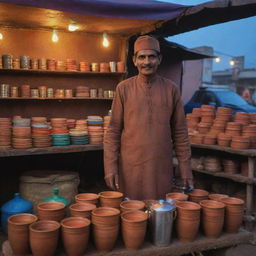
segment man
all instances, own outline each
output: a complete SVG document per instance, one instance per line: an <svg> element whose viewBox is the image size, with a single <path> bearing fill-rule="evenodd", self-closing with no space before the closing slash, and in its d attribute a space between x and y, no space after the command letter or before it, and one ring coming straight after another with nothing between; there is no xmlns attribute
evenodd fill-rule
<svg viewBox="0 0 256 256"><path fill-rule="evenodd" d="M112 113L110 123L104 141L104 152L105 180L107 185L112 189L122 191L128 198L140 200L151 199L164 199L166 193L170 192L172 185L173 168L172 167L172 155L174 147L179 163L179 167L184 185L188 186L193 184L193 179L190 167L190 161L191 153L188 138L186 122L182 104L178 90L173 82L157 75L156 72L162 58L160 54L160 48L158 40L149 36L141 36L135 41L133 61L138 70L139 74L126 80L118 84L112 106Z"/></svg>

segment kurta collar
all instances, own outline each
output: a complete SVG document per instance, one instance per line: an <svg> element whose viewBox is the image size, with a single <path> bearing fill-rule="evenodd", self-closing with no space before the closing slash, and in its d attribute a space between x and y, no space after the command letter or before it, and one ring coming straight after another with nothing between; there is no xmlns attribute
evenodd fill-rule
<svg viewBox="0 0 256 256"><path fill-rule="evenodd" d="M144 85L147 86L151 87L153 83L157 80L157 74L155 74L149 79L146 77L140 74L138 74L137 79L137 80L139 83Z"/></svg>

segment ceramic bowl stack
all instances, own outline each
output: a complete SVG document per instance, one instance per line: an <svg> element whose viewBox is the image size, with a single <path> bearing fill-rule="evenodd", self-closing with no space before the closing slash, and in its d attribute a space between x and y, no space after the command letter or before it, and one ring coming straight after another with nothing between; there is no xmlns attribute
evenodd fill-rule
<svg viewBox="0 0 256 256"><path fill-rule="evenodd" d="M70 129L69 132L71 140L71 144L74 145L82 145L89 144L89 140L88 131L86 130L74 129Z"/></svg>
<svg viewBox="0 0 256 256"><path fill-rule="evenodd" d="M31 118L32 122L32 132L33 146L37 148L48 147L52 146L51 145L51 126L48 125L46 117L33 117Z"/></svg>
<svg viewBox="0 0 256 256"><path fill-rule="evenodd" d="M108 125L109 127L110 117L112 116L107 115L109 116L104 116L103 118L104 122L103 124L104 136L107 130Z"/></svg>
<svg viewBox="0 0 256 256"><path fill-rule="evenodd" d="M72 59L67 59L66 62L66 69L69 71L77 71L77 67L76 60Z"/></svg>
<svg viewBox="0 0 256 256"><path fill-rule="evenodd" d="M77 86L76 88L76 92L75 96L78 97L83 97L88 98L90 97L89 88L90 87L84 86Z"/></svg>
<svg viewBox="0 0 256 256"><path fill-rule="evenodd" d="M32 147L31 127L31 119L27 118L15 118L13 119L12 138L12 144L13 148L18 149L27 149Z"/></svg>
<svg viewBox="0 0 256 256"><path fill-rule="evenodd" d="M10 149L11 147L11 129L12 125L11 120L10 118L0 118L0 150L3 149Z"/></svg>
<svg viewBox="0 0 256 256"><path fill-rule="evenodd" d="M80 119L76 120L76 122L75 129L86 130L88 132L87 120L85 119Z"/></svg>
<svg viewBox="0 0 256 256"><path fill-rule="evenodd" d="M76 125L76 120L74 119L67 119L67 128L70 129L74 129Z"/></svg>
<svg viewBox="0 0 256 256"><path fill-rule="evenodd" d="M103 136L104 132L103 127L103 118L99 116L88 116L87 123L88 121L88 130L90 142L90 144L96 144L96 145L104 143L103 142Z"/></svg>
<svg viewBox="0 0 256 256"><path fill-rule="evenodd" d="M67 119L65 118L51 118L52 134L52 145L55 146L63 146L70 145L70 139L69 132L67 128Z"/></svg>

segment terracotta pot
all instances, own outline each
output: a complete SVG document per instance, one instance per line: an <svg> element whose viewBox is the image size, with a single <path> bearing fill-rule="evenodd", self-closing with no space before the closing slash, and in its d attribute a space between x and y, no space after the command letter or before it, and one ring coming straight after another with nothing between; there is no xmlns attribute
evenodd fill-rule
<svg viewBox="0 0 256 256"><path fill-rule="evenodd" d="M208 198L209 192L205 190L197 189L195 189L189 193L189 201L191 201L197 203L198 203L203 200L207 200Z"/></svg>
<svg viewBox="0 0 256 256"><path fill-rule="evenodd" d="M191 137L191 142L194 143L199 144L203 144L204 134L193 134Z"/></svg>
<svg viewBox="0 0 256 256"><path fill-rule="evenodd" d="M194 241L198 232L199 227L200 223L200 211L201 207L199 204L187 201L176 201L177 212L177 216L175 224L176 224L176 230L179 241L180 240L184 242L190 242Z"/></svg>
<svg viewBox="0 0 256 256"><path fill-rule="evenodd" d="M42 202L44 203L39 203L37 206L39 220L51 220L60 222L61 220L65 218L66 211L65 204L60 202Z"/></svg>
<svg viewBox="0 0 256 256"><path fill-rule="evenodd" d="M206 123L213 123L215 116L213 115L202 115L201 122Z"/></svg>
<svg viewBox="0 0 256 256"><path fill-rule="evenodd" d="M215 193L217 194L209 194L208 198L209 196L209 199L217 201L221 201L222 198L225 198L230 197L228 195L224 194L219 194Z"/></svg>
<svg viewBox="0 0 256 256"><path fill-rule="evenodd" d="M143 201L135 200L127 200L129 201L125 201L121 202L120 207L121 213L124 212L136 210L144 210L145 206L145 203Z"/></svg>
<svg viewBox="0 0 256 256"><path fill-rule="evenodd" d="M92 212L92 223L96 225L100 225L109 226L117 225L119 224L120 216L120 212L119 210L115 208L105 207L101 207L94 209Z"/></svg>
<svg viewBox="0 0 256 256"><path fill-rule="evenodd" d="M98 194L90 193L80 193L75 196L75 201L78 203L91 203L97 205L98 203L99 196Z"/></svg>
<svg viewBox="0 0 256 256"><path fill-rule="evenodd" d="M54 256L57 246L58 242L60 225L58 222L49 220L43 220L34 223L29 226L30 231L29 234L30 240L30 244L33 256Z"/></svg>
<svg viewBox="0 0 256 256"><path fill-rule="evenodd" d="M19 214L13 215L8 218L8 239L14 255L21 255L19 256L25 255L23 256L30 254L29 237L29 225L37 221L38 218L35 215L26 213L23 213Z"/></svg>
<svg viewBox="0 0 256 256"><path fill-rule="evenodd" d="M225 198L221 199L221 203L222 202L226 205L225 220L224 224L225 230L228 233L237 233L242 223L243 218L244 206L244 201L241 199L233 197L227 197L229 198Z"/></svg>
<svg viewBox="0 0 256 256"><path fill-rule="evenodd" d="M123 200L123 193L115 191L104 191L100 193L99 192L100 199L100 203L101 207L111 207L119 209L120 208L120 204Z"/></svg>
<svg viewBox="0 0 256 256"><path fill-rule="evenodd" d="M65 251L68 256L82 256L86 250L88 242L90 229L90 220L80 217L70 217L65 219L64 218L61 222L62 232L62 239Z"/></svg>
<svg viewBox="0 0 256 256"><path fill-rule="evenodd" d="M228 147L230 146L231 141L232 137L229 135L224 133L220 133L219 135L218 133L217 141L219 146Z"/></svg>
<svg viewBox="0 0 256 256"><path fill-rule="evenodd" d="M139 249L142 245L144 241L146 232L148 215L148 214L142 211L137 210L133 211L125 212L121 215L122 223L122 235L123 239L126 249L131 250L135 250Z"/></svg>
<svg viewBox="0 0 256 256"><path fill-rule="evenodd" d="M205 170L212 172L217 172L221 171L221 161L219 157L215 156L208 156L204 159L203 163Z"/></svg>
<svg viewBox="0 0 256 256"><path fill-rule="evenodd" d="M114 247L118 236L119 230L119 225L114 225L110 226L104 225L97 225L93 224L93 233L94 243L97 250L106 252L111 251Z"/></svg>
<svg viewBox="0 0 256 256"><path fill-rule="evenodd" d="M201 112L204 111L214 111L215 109L215 107L211 105L207 105L203 104L202 106L201 104Z"/></svg>
<svg viewBox="0 0 256 256"><path fill-rule="evenodd" d="M174 192L166 194L166 199L169 199L167 198L179 201L187 201L188 199L188 195L181 193L177 192Z"/></svg>
<svg viewBox="0 0 256 256"><path fill-rule="evenodd" d="M196 116L201 117L201 108L193 108L192 113L194 115L198 115ZM256 119L256 118L255 117L255 119Z"/></svg>
<svg viewBox="0 0 256 256"><path fill-rule="evenodd" d="M70 213L71 217L81 217L91 219L91 214L92 210L96 209L96 205L91 203L78 203L70 205L69 210L70 208Z"/></svg>
<svg viewBox="0 0 256 256"><path fill-rule="evenodd" d="M207 237L214 238L218 238L220 235L222 231L224 222L225 204L224 203L212 200L204 200L200 202L200 206L202 207L202 224L204 232Z"/></svg>
<svg viewBox="0 0 256 256"><path fill-rule="evenodd" d="M241 136L233 136L232 139L231 144L231 148L238 149L249 149L250 147L250 139L249 137Z"/></svg>
<svg viewBox="0 0 256 256"><path fill-rule="evenodd" d="M233 159L223 159L222 161L224 169L224 172L227 173L234 174L238 173L240 169L240 165L238 161Z"/></svg>
<svg viewBox="0 0 256 256"><path fill-rule="evenodd" d="M203 144L210 145L215 145L217 140L216 137L216 135L214 134L209 133L205 135L203 142Z"/></svg>
<svg viewBox="0 0 256 256"><path fill-rule="evenodd" d="M222 107L218 107L217 110L217 114L232 114L232 109L230 108Z"/></svg>
<svg viewBox="0 0 256 256"><path fill-rule="evenodd" d="M198 125L198 130L200 134L205 134L209 132L211 126L212 125L208 123L204 123L200 122Z"/></svg>
<svg viewBox="0 0 256 256"><path fill-rule="evenodd" d="M226 128L225 133L225 134L229 135L233 137L234 136L240 136L241 134L241 130L236 128Z"/></svg>

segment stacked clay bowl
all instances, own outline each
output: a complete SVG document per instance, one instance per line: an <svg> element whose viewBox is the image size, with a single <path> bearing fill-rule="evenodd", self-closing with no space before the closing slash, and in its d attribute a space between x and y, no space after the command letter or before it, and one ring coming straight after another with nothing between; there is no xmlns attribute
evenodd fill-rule
<svg viewBox="0 0 256 256"><path fill-rule="evenodd" d="M70 145L70 139L69 132L67 128L67 119L65 118L53 118L51 119L52 131L52 145L55 146L63 146Z"/></svg>
<svg viewBox="0 0 256 256"><path fill-rule="evenodd" d="M206 134L205 135L203 140L203 144L210 145L215 145L217 142L217 138L215 133L208 133Z"/></svg>
<svg viewBox="0 0 256 256"><path fill-rule="evenodd" d="M110 72L110 68L109 63L108 63L102 62L104 63L100 63L100 72L106 72L104 73L109 72Z"/></svg>
<svg viewBox="0 0 256 256"><path fill-rule="evenodd" d="M215 120L226 122L229 122L231 120L232 116L232 109L230 108L222 107L218 107L216 113L216 118Z"/></svg>
<svg viewBox="0 0 256 256"><path fill-rule="evenodd" d="M251 124L247 126L243 126L242 131L242 136L245 136L250 138L250 147L252 148L256 148L256 126L255 124Z"/></svg>
<svg viewBox="0 0 256 256"><path fill-rule="evenodd" d="M66 69L69 71L77 71L77 67L76 60L72 59L66 59Z"/></svg>
<svg viewBox="0 0 256 256"><path fill-rule="evenodd" d="M239 173L240 169L240 162L238 160L234 159L223 159L222 162L223 168L224 166L224 171L225 173L234 174Z"/></svg>
<svg viewBox="0 0 256 256"><path fill-rule="evenodd" d="M256 113L249 113L250 119L250 123L252 124L256 124Z"/></svg>
<svg viewBox="0 0 256 256"><path fill-rule="evenodd" d="M219 146L228 147L230 147L230 143L231 143L232 136L229 135L225 133L219 133L217 136L217 142Z"/></svg>
<svg viewBox="0 0 256 256"><path fill-rule="evenodd" d="M240 123L236 122L228 122L226 126L225 134L232 136L239 136L241 135L242 125Z"/></svg>
<svg viewBox="0 0 256 256"><path fill-rule="evenodd" d="M12 138L12 144L13 148L18 149L27 149L32 147L32 143L31 130L30 124L31 120L27 118L19 118L17 119L13 119Z"/></svg>
<svg viewBox="0 0 256 256"><path fill-rule="evenodd" d="M102 117L98 116L88 116L87 122L88 124L88 129L90 144L102 144L103 142L103 136L104 132L103 127L103 121Z"/></svg>
<svg viewBox="0 0 256 256"><path fill-rule="evenodd" d="M250 137L246 136L233 136L232 139L231 144L231 148L238 149L249 149L250 147Z"/></svg>
<svg viewBox="0 0 256 256"><path fill-rule="evenodd" d="M74 129L76 125L76 120L74 119L67 119L67 128L70 129Z"/></svg>
<svg viewBox="0 0 256 256"><path fill-rule="evenodd" d="M49 147L52 145L51 138L51 127L47 124L46 119L45 117L37 118L32 117L32 132L33 146L37 148L45 147Z"/></svg>
<svg viewBox="0 0 256 256"><path fill-rule="evenodd" d="M79 64L79 70L82 72L89 72L90 70L90 66L89 62L83 61L82 60Z"/></svg>
<svg viewBox="0 0 256 256"><path fill-rule="evenodd" d="M70 129L69 132L70 137L71 141L71 144L74 145L84 145L89 143L89 139L88 132L84 130L74 129Z"/></svg>
<svg viewBox="0 0 256 256"><path fill-rule="evenodd" d="M199 203L203 200L207 200L208 198L209 192L205 190L199 189L195 189L189 193L189 201L196 202L194 203Z"/></svg>
<svg viewBox="0 0 256 256"><path fill-rule="evenodd" d="M85 119L78 119L80 120L76 120L76 123L75 128L81 130L88 131L87 120Z"/></svg>
<svg viewBox="0 0 256 256"><path fill-rule="evenodd" d="M236 114L235 112L234 121L243 125L248 125L250 122L250 118L251 120L249 113L239 112L237 112Z"/></svg>
<svg viewBox="0 0 256 256"><path fill-rule="evenodd" d="M221 161L219 157L215 156L208 156L206 157L205 158L203 163L204 165L204 169L211 172L217 172L221 171Z"/></svg>
<svg viewBox="0 0 256 256"><path fill-rule="evenodd" d="M197 114L192 113L191 114L187 114L186 116L187 122L189 128L196 129L198 124L200 121L200 116L196 113Z"/></svg>
<svg viewBox="0 0 256 256"><path fill-rule="evenodd" d="M0 118L0 149L10 149L11 147L11 129L12 125L11 120L10 118Z"/></svg>
<svg viewBox="0 0 256 256"><path fill-rule="evenodd" d="M75 96L78 97L85 98L89 98L90 96L89 91L89 87L85 86L77 86L76 89Z"/></svg>

